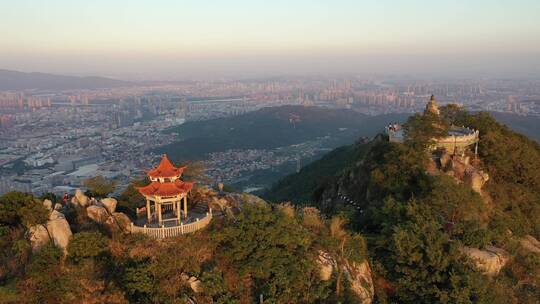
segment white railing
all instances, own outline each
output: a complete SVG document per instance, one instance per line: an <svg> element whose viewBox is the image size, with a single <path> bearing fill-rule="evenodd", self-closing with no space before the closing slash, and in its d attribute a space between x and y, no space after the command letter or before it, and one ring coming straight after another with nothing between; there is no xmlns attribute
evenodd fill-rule
<svg viewBox="0 0 540 304"><path fill-rule="evenodd" d="M469 145L473 144L477 142L479 137L477 131L475 131L475 132L471 134L458 136L454 135L438 139L436 139L436 143L439 144L452 144Z"/></svg>
<svg viewBox="0 0 540 304"><path fill-rule="evenodd" d="M195 232L207 226L211 222L212 218L212 211L207 212L205 217L201 219L197 218L195 222L187 224L180 223L180 225L172 227L167 227L163 226L159 227L148 227L145 225L142 227L131 224L131 233L143 233L147 235L152 238L158 239L178 236Z"/></svg>

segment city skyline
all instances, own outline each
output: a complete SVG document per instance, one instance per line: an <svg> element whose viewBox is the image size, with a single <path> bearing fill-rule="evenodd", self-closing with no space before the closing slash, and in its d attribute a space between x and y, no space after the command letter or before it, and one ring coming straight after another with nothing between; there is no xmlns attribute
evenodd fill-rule
<svg viewBox="0 0 540 304"><path fill-rule="evenodd" d="M487 76L538 77L540 71L540 22L536 15L540 8L540 3L528 0L512 1L364 1L297 1L290 3L283 1L231 1L216 3L188 1L74 1L56 0L44 2L30 1L0 1L0 10L4 25L0 30L3 47L0 51L0 68L24 71L35 71L75 75L99 75L127 79L177 80L193 78L248 77L301 74L349 73L364 74L403 74L433 76Z"/></svg>

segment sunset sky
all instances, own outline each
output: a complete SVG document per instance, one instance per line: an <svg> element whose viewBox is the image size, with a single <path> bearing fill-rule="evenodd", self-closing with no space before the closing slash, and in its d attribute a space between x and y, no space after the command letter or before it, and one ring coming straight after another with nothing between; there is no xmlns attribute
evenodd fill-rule
<svg viewBox="0 0 540 304"><path fill-rule="evenodd" d="M102 0L50 0L44 1L0 0L0 68L27 71L38 71L71 74L97 74L123 78L172 79L230 76L239 77L310 73L385 73L459 75L493 73L529 76L540 75L540 0L491 1L473 0L429 1L425 0L395 1L386 0L360 1L249 0L244 1Z"/></svg>

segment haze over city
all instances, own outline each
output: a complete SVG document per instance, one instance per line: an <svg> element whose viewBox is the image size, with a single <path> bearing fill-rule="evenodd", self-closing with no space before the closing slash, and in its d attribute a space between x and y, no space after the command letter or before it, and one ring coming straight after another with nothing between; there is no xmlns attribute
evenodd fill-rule
<svg viewBox="0 0 540 304"><path fill-rule="evenodd" d="M222 77L242 78L290 75L355 73L360 74L389 74L438 77L538 77L540 73L540 2L532 0L503 1L429 1L425 0L403 1L238 1L104 1L70 1L66 0L38 1L0 1L1 30L0 67L13 70L74 75L98 75L130 80L164 80L211 79Z"/></svg>

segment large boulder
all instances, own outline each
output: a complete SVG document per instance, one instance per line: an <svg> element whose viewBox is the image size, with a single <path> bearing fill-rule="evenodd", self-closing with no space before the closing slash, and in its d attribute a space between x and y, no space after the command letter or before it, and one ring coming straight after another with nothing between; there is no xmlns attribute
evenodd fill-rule
<svg viewBox="0 0 540 304"><path fill-rule="evenodd" d="M323 281L327 281L331 279L333 271L336 266L336 263L329 253L323 251L319 251L319 254L316 261L319 266L319 275L321 280Z"/></svg>
<svg viewBox="0 0 540 304"><path fill-rule="evenodd" d="M85 207L89 205L90 199L86 196L82 190L78 189L77 189L75 193L75 195L72 199L72 203L78 206Z"/></svg>
<svg viewBox="0 0 540 304"><path fill-rule="evenodd" d="M46 227L55 245L60 248L65 252L69 243L72 233L69 224L61 212L56 211L51 212L54 213L54 217L51 213L51 219L47 222Z"/></svg>
<svg viewBox="0 0 540 304"><path fill-rule="evenodd" d="M439 172L438 167L436 163L431 157L426 165L426 172L430 175L437 175Z"/></svg>
<svg viewBox="0 0 540 304"><path fill-rule="evenodd" d="M350 290L355 294L358 299L358 303L367 304L372 304L375 292L371 269L367 260L360 263L353 262L349 264L348 260L342 267L342 270L350 285ZM316 262L319 267L319 278L323 281L327 281L331 279L333 273L338 267L336 260L328 253L320 250Z"/></svg>
<svg viewBox="0 0 540 304"><path fill-rule="evenodd" d="M375 294L373 281L372 278L372 272L367 259L361 263L353 263L345 267L346 272L345 273L349 279L350 285L350 289L358 298L360 303L365 304L369 304L373 302L374 294Z"/></svg>
<svg viewBox="0 0 540 304"><path fill-rule="evenodd" d="M189 275L185 273L181 273L180 276L181 280L185 282L188 286L189 285L193 292L198 293L202 292L203 290L201 281L197 278L193 276L189 276Z"/></svg>
<svg viewBox="0 0 540 304"><path fill-rule="evenodd" d="M213 197L211 202L209 205L210 207L216 209L214 210L219 210L224 211L228 208L226 207L230 207L230 201L224 198Z"/></svg>
<svg viewBox="0 0 540 304"><path fill-rule="evenodd" d="M440 160L440 165L442 170L446 170L449 166L451 161L451 156L449 153L445 152L441 155Z"/></svg>
<svg viewBox="0 0 540 304"><path fill-rule="evenodd" d="M481 194L482 188L484 185L489 179L489 175L481 170L477 170L473 168L474 169L467 170L464 180L474 191L480 194Z"/></svg>
<svg viewBox="0 0 540 304"><path fill-rule="evenodd" d="M242 193L242 201L245 203L251 204L258 203L266 203L264 200L259 197L258 196L247 193Z"/></svg>
<svg viewBox="0 0 540 304"><path fill-rule="evenodd" d="M106 209L105 208L100 206L93 205L86 208L87 216L95 222L102 224L105 224L107 220L108 220L110 216Z"/></svg>
<svg viewBox="0 0 540 304"><path fill-rule="evenodd" d="M188 282L193 292L198 293L202 292L203 291L202 284L200 280L193 276L188 279Z"/></svg>
<svg viewBox="0 0 540 304"><path fill-rule="evenodd" d="M473 262L477 269L481 270L485 274L489 276L496 276L509 260L509 254L503 249L492 246L487 246L483 249L473 248L469 247L465 247L461 248L461 252L466 256Z"/></svg>
<svg viewBox="0 0 540 304"><path fill-rule="evenodd" d="M34 252L38 250L52 240L56 246L62 249L65 254L72 234L71 229L63 213L62 213L57 210L52 210L49 215L49 218L45 225L37 225L33 226L28 229L28 237Z"/></svg>
<svg viewBox="0 0 540 304"><path fill-rule="evenodd" d="M202 202L208 202L212 200L212 198L217 196L218 194L216 191L208 187L200 187L193 191L193 195L196 199L197 201Z"/></svg>
<svg viewBox="0 0 540 304"><path fill-rule="evenodd" d="M117 200L113 198L105 198L100 201L110 214L114 213L117 205Z"/></svg>
<svg viewBox="0 0 540 304"><path fill-rule="evenodd" d="M209 207L213 209L214 212L219 211L229 217L234 217L242 208L243 204L264 203L266 202L257 196L245 193L240 194L238 193L228 193L222 197L214 196L209 199Z"/></svg>
<svg viewBox="0 0 540 304"><path fill-rule="evenodd" d="M467 166L460 161L457 157L453 157L451 161L450 166L453 172L453 176L454 176L459 179L463 179L464 175L465 177L465 172L467 168Z"/></svg>
<svg viewBox="0 0 540 304"><path fill-rule="evenodd" d="M231 194L227 194L224 198L228 202L228 206L242 208L240 207L244 204L264 203L266 202L259 197L251 194L245 193L240 194L238 193L229 193Z"/></svg>
<svg viewBox="0 0 540 304"><path fill-rule="evenodd" d="M128 216L123 213L119 212L114 212L104 223L111 233L129 233L131 230L131 223L132 223Z"/></svg>
<svg viewBox="0 0 540 304"><path fill-rule="evenodd" d="M43 225L36 225L29 228L28 233L29 241L31 242L31 246L33 251L37 251L38 250L45 245L50 241L50 237L48 232L45 226Z"/></svg>
<svg viewBox="0 0 540 304"><path fill-rule="evenodd" d="M46 209L50 211L53 209L53 204L51 200L47 199L45 199L44 201L43 199L43 204Z"/></svg>
<svg viewBox="0 0 540 304"><path fill-rule="evenodd" d="M65 219L65 215L57 210L52 210L50 214L49 215L49 221L60 219Z"/></svg>
<svg viewBox="0 0 540 304"><path fill-rule="evenodd" d="M525 249L533 253L540 254L540 241L537 240L537 239L530 235L526 235L528 236L523 237L520 241L521 246Z"/></svg>
<svg viewBox="0 0 540 304"><path fill-rule="evenodd" d="M131 228L132 221L131 220L127 215L121 212L116 212L112 214L112 216L116 221L116 222L120 228L123 232L130 232Z"/></svg>
<svg viewBox="0 0 540 304"><path fill-rule="evenodd" d="M470 157L465 155L464 156L460 156L456 155L455 158L459 160L459 162L460 162L464 165L468 167L470 164Z"/></svg>

